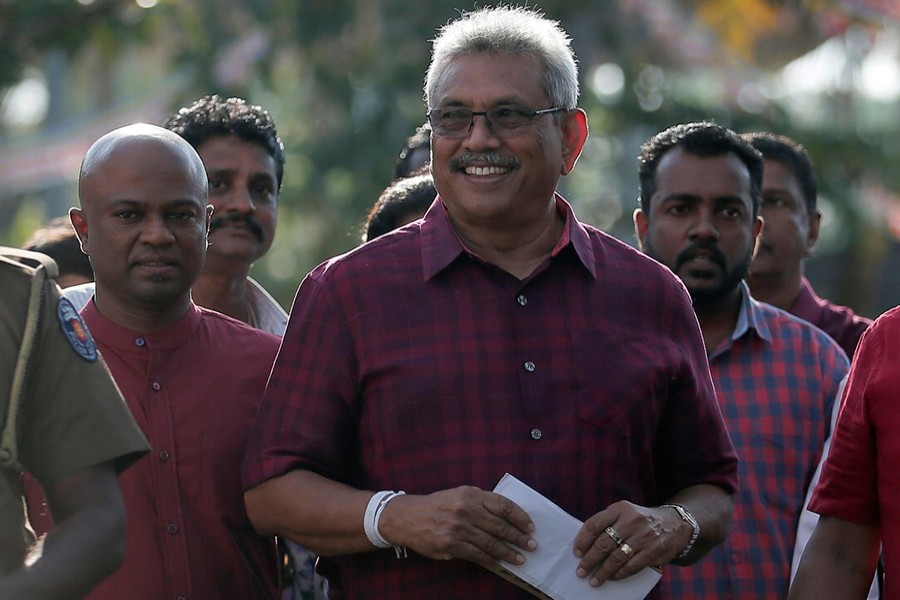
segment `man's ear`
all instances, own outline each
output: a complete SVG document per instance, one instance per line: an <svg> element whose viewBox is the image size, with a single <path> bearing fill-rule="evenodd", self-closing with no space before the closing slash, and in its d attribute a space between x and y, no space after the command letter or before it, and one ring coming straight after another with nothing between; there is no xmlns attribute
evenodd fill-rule
<svg viewBox="0 0 900 600"><path fill-rule="evenodd" d="M74 229L83 253L89 256L90 254L88 242L89 237L88 232L88 226L82 209L72 207L69 211L69 215L70 221Z"/></svg>
<svg viewBox="0 0 900 600"><path fill-rule="evenodd" d="M567 114L562 118L561 127L563 135L562 138L562 148L563 164L561 168L561 175L566 175L573 170L589 134L586 112L578 107Z"/></svg>
<svg viewBox="0 0 900 600"><path fill-rule="evenodd" d="M764 225L764 221L761 216L757 215L754 219L753 228L753 237L754 241L757 239Z"/></svg>
<svg viewBox="0 0 900 600"><path fill-rule="evenodd" d="M649 223L646 215L641 208L637 208L633 213L633 218L635 233L640 248L643 252L645 245L645 241L649 228Z"/></svg>
<svg viewBox="0 0 900 600"><path fill-rule="evenodd" d="M815 247L819 235L821 219L821 213L817 209L812 215L808 215L808 228L807 239L804 257L811 255Z"/></svg>

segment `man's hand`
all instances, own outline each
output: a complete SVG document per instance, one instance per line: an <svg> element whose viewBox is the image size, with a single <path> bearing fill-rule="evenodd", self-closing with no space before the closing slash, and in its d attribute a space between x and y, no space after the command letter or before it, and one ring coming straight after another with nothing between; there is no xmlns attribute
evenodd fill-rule
<svg viewBox="0 0 900 600"><path fill-rule="evenodd" d="M525 563L525 555L510 546L531 552L537 545L530 535L534 526L528 514L510 499L469 485L421 496L410 495L394 498L384 510L379 527L382 536L392 544L407 547L422 555L437 559L465 559L494 570L501 560L514 564Z"/></svg>
<svg viewBox="0 0 900 600"><path fill-rule="evenodd" d="M647 508L625 501L619 501L593 516L585 522L575 539L573 551L580 560L576 573L578 577L590 577L591 586L598 586L610 579L621 579L633 575L648 566L664 565L680 554L690 541L693 529L682 520L674 509L667 507ZM606 528L611 528L612 533L606 532ZM618 535L618 539L611 533Z"/></svg>

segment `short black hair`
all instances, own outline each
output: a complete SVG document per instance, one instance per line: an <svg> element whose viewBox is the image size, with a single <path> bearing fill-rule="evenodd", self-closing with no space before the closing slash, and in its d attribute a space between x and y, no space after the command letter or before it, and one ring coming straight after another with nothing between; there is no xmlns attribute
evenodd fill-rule
<svg viewBox="0 0 900 600"><path fill-rule="evenodd" d="M763 132L742 133L742 138L746 140L758 151L762 154L764 160L776 161L788 168L794 175L800 187L806 207L807 214L811 216L817 212L817 183L812 164L806 149L800 144L786 136Z"/></svg>
<svg viewBox="0 0 900 600"><path fill-rule="evenodd" d="M437 194L432 176L430 172L396 180L383 191L371 209L364 224L362 233L363 241L370 241L401 226L401 219L412 215L419 216L423 215L435 199Z"/></svg>
<svg viewBox="0 0 900 600"><path fill-rule="evenodd" d="M34 231L31 237L23 244L23 249L31 251L40 252L49 256L57 263L60 275L80 275L90 280L94 280L94 273L88 256L82 252L75 230L67 217L58 217L48 222L47 225Z"/></svg>
<svg viewBox="0 0 900 600"><path fill-rule="evenodd" d="M163 127L179 135L196 149L209 138L224 135L235 135L241 139L261 145L275 161L277 181L279 192L282 184L285 158L284 146L278 134L273 120L267 111L259 106L248 104L244 99L233 97L223 100L219 95L206 95L187 107L183 107L165 121Z"/></svg>
<svg viewBox="0 0 900 600"><path fill-rule="evenodd" d="M758 214L761 196L763 161L761 154L735 132L711 121L702 121L675 125L653 136L642 145L638 159L639 177L639 201L641 210L649 216L650 200L656 189L656 170L663 156L669 151L675 148L681 148L686 152L699 157L713 157L731 153L735 154L746 166L750 174L752 207L754 216Z"/></svg>
<svg viewBox="0 0 900 600"><path fill-rule="evenodd" d="M396 162L394 172L394 178L397 179L418 174L425 165L420 165L412 164L412 159L415 151L421 149L429 149L431 134L430 123L426 122L417 128L414 134L407 138L405 145L401 149Z"/></svg>

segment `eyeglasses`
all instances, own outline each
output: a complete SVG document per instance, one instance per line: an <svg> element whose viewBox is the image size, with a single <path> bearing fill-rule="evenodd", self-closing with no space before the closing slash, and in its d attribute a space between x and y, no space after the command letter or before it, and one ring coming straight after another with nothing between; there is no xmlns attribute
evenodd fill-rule
<svg viewBox="0 0 900 600"><path fill-rule="evenodd" d="M569 110L564 107L555 107L537 110L532 110L521 107L511 106L500 106L484 111L474 111L461 107L434 108L427 112L427 117L434 134L442 137L453 138L464 138L469 134L474 126L474 117L483 116L489 129L496 135L500 137L512 137L520 134L537 116Z"/></svg>

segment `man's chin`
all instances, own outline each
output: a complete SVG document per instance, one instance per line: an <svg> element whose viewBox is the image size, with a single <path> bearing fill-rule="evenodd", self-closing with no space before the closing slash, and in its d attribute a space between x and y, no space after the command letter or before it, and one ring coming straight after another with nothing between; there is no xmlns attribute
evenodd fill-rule
<svg viewBox="0 0 900 600"><path fill-rule="evenodd" d="M714 307L720 304L728 298L734 290L736 286L725 286L721 285L707 287L695 286L688 286L688 291L695 308L705 308Z"/></svg>
<svg viewBox="0 0 900 600"><path fill-rule="evenodd" d="M234 240L236 239L223 240L219 243L214 239L210 237L210 244L207 250L206 257L206 263L217 260L230 263L235 262L244 262L251 264L260 258L265 253L259 242L248 239Z"/></svg>

